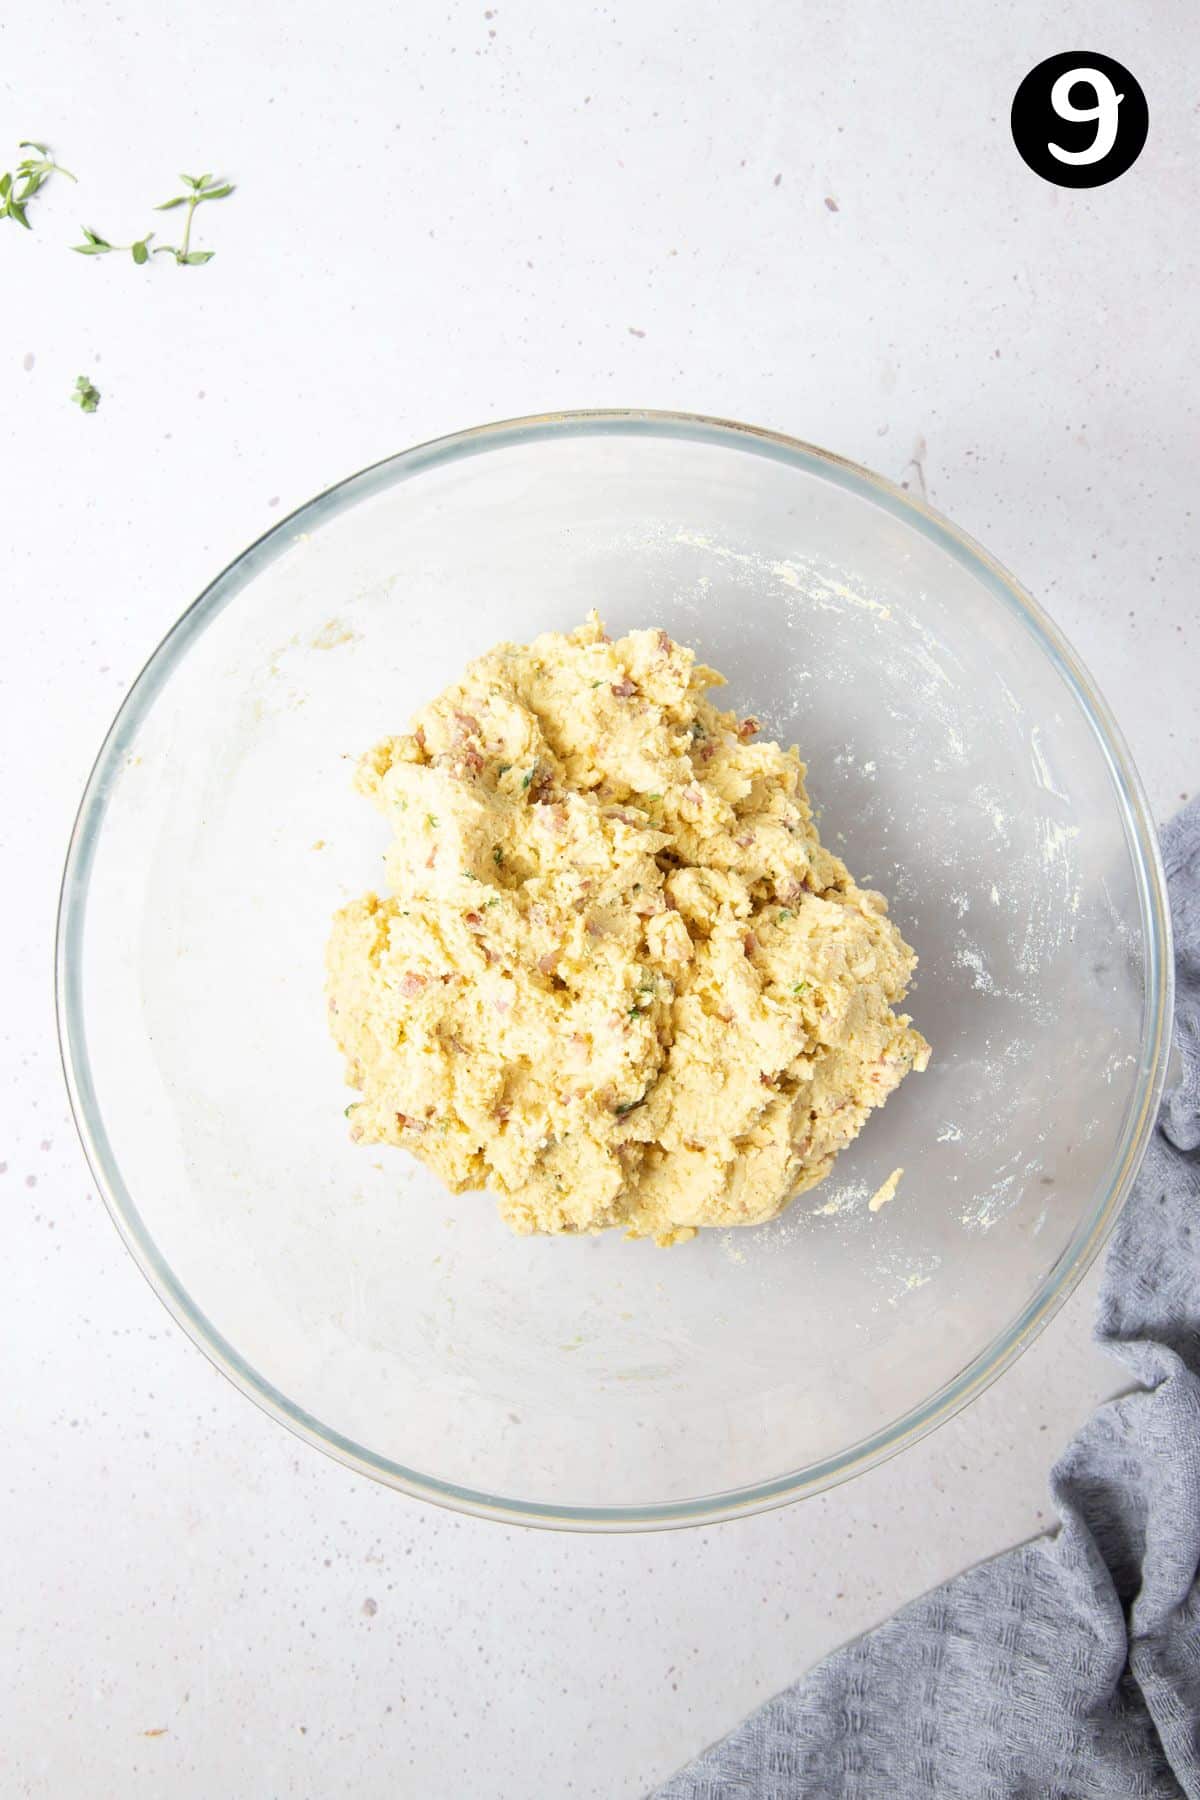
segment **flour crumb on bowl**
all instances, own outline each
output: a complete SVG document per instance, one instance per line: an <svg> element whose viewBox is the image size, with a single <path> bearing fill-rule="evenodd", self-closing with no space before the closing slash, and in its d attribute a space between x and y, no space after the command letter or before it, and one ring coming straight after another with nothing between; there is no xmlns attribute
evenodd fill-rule
<svg viewBox="0 0 1200 1800"><path fill-rule="evenodd" d="M872 1213L876 1213L895 1198L904 1170L902 1167L895 1169L881 1185L870 1199L868 1210Z"/></svg>

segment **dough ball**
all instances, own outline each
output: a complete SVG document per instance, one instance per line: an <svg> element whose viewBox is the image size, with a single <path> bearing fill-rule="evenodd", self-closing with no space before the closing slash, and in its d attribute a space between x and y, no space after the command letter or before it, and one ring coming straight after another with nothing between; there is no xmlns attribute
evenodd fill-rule
<svg viewBox="0 0 1200 1800"><path fill-rule="evenodd" d="M348 1110L356 1142L402 1146L428 1164L452 1190L492 1189L506 1221L520 1233L594 1232L613 1227L669 1245L704 1227L759 1224L818 1182L908 1071L926 1067L930 1048L898 1007L917 959L890 922L882 896L861 888L817 838L797 751L757 740L757 722L718 709L708 696L723 680L661 630L637 631L610 643L594 613L579 630L496 647L418 715L410 733L384 740L361 760L356 783L385 816L393 839L385 861L389 893L366 895L337 914L327 955L329 1021L359 1100Z"/></svg>

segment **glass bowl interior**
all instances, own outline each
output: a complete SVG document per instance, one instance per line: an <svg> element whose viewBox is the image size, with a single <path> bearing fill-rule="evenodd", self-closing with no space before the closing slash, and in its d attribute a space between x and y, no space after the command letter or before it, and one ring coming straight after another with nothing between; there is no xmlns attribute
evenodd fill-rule
<svg viewBox="0 0 1200 1800"><path fill-rule="evenodd" d="M1096 1251L1128 1188L1161 1092L1169 1015L1168 929L1154 833L1120 737L1068 647L1001 570L956 530L871 475L800 444L719 422L649 414L567 415L478 430L406 453L351 479L281 523L213 584L158 649L114 724L86 792L67 864L59 938L59 1014L72 1101L99 1183L134 1254L192 1337L254 1398L324 1449L403 1490L494 1516L587 1529L718 1519L818 1489L879 1459L953 1411L1016 1354L1061 1301ZM402 1153L348 1142L340 1061L325 1031L322 957L334 908L381 881L384 822L350 789L351 761L496 641L574 625L595 605L612 631L661 625L729 676L728 704L757 713L767 735L800 745L823 835L862 882L880 887L921 961L909 1008L935 1051L928 1073L908 1079L821 1186L769 1227L713 1234L667 1253L618 1239L532 1240L510 1236L486 1195L450 1196ZM893 1202L871 1213L868 1198L896 1167L905 1171Z"/></svg>

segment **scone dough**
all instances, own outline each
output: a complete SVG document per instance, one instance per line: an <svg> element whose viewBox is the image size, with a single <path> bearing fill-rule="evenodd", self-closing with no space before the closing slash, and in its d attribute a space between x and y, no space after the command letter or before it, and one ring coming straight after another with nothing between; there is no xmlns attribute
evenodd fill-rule
<svg viewBox="0 0 1200 1800"><path fill-rule="evenodd" d="M837 1155L910 1069L926 1067L929 1045L897 1011L916 959L887 917L883 897L857 886L842 863L818 842L797 750L754 741L758 722L718 710L705 695L724 680L661 630L638 630L612 643L594 613L579 630L496 647L418 715L409 734L384 740L361 760L356 784L384 813L394 838L385 858L388 895L367 894L337 914L327 955L329 1021L360 1100L348 1109L355 1141L404 1146L456 1191L489 1187L518 1233L595 1232L612 1226L669 1245L705 1226L753 1225L826 1177Z"/></svg>

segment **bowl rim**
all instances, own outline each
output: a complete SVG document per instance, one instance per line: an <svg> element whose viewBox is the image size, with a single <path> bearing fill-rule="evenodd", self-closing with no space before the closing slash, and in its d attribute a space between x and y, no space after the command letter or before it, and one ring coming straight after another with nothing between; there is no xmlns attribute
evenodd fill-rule
<svg viewBox="0 0 1200 1800"><path fill-rule="evenodd" d="M1128 1196L1154 1125L1166 1078L1174 998L1170 914L1157 832L1123 735L1091 677L1060 631L1019 583L980 545L923 501L861 465L786 434L708 415L648 409L605 408L549 412L488 423L420 443L345 477L272 525L206 586L155 647L130 687L97 753L73 824L59 894L55 952L55 1003L60 1054L74 1121L99 1191L133 1259L179 1326L238 1389L299 1437L360 1473L419 1499L499 1522L568 1530L622 1532L709 1524L760 1512L824 1491L895 1456L951 1418L1004 1372L1060 1310L1096 1257ZM1105 757L1123 821L1142 917L1146 977L1137 1081L1108 1177L1065 1249L1012 1323L930 1396L887 1425L830 1456L766 1481L693 1499L608 1506L552 1504L484 1492L411 1470L357 1444L300 1408L246 1362L200 1310L162 1257L124 1180L99 1107L89 1061L80 972L89 880L110 794L127 744L191 643L260 571L289 548L298 530L313 530L372 495L454 460L520 444L584 436L672 437L757 454L792 465L874 502L928 537L974 574L1025 628L1065 681Z"/></svg>

